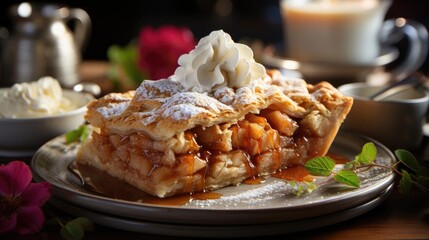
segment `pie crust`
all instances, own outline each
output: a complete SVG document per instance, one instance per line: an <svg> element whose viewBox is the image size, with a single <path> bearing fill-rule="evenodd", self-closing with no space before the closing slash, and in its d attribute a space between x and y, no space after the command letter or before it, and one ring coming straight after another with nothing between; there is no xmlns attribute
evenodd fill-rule
<svg viewBox="0 0 429 240"><path fill-rule="evenodd" d="M89 103L86 119L93 128L92 134L81 146L76 160L80 163L91 165L152 195L164 197L180 194L213 190L226 186L239 184L248 178L270 174L293 165L303 164L312 157L326 154L342 123L352 106L353 99L343 95L329 83L323 82L313 85L307 84L304 80L286 77L276 70L268 70L266 75L250 85L236 88L225 86L208 93L202 92L186 91L174 74L169 78L156 81L145 80L136 90L123 93L112 93Z"/></svg>

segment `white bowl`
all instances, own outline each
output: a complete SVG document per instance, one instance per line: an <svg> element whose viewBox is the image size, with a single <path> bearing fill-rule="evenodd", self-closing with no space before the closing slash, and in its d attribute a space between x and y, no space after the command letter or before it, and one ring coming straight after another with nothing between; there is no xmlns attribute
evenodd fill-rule
<svg viewBox="0 0 429 240"><path fill-rule="evenodd" d="M63 90L63 96L78 106L76 109L62 113L43 117L25 118L4 118L0 119L0 156L11 157L30 156L40 147L45 143L55 137L77 128L85 122L84 117L87 110L86 106L93 97L88 94L76 92L69 90Z"/></svg>

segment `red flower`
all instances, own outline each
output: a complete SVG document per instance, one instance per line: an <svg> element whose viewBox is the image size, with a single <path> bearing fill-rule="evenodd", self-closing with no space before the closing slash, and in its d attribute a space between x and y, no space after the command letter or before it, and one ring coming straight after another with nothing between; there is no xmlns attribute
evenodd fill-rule
<svg viewBox="0 0 429 240"><path fill-rule="evenodd" d="M24 163L20 161L13 161L5 165L0 165L0 235L6 233L14 231L20 234L27 234L34 233L40 230L44 223L44 215L40 207L51 197L50 189L51 185L47 182L39 183L31 183L32 175L30 168Z"/></svg>
<svg viewBox="0 0 429 240"><path fill-rule="evenodd" d="M172 26L164 26L154 30L152 27L145 27L140 31L139 40L139 67L143 70L147 71L150 79L155 80L170 77L178 66L177 59L183 54L187 53L195 47L195 41L191 31L185 28L179 28Z"/></svg>

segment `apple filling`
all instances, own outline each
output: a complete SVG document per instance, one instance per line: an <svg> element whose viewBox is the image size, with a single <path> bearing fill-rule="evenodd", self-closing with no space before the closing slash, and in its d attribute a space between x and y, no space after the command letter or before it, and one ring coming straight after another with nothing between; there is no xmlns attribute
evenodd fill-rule
<svg viewBox="0 0 429 240"><path fill-rule="evenodd" d="M112 175L132 184L151 194L161 197L169 196L180 193L197 192L216 189L229 185L236 185L248 178L270 174L292 165L302 164L311 157L323 154L325 149L319 144L324 136L318 134L318 125L304 119L294 119L278 110L268 109L261 111L260 115L252 114L247 114L244 119L234 124L221 124L208 127L195 127L172 138L165 141L156 141L140 132L128 135L108 134L96 131L92 132L92 143L86 147L91 150L91 158L96 159L97 167L109 171Z"/></svg>

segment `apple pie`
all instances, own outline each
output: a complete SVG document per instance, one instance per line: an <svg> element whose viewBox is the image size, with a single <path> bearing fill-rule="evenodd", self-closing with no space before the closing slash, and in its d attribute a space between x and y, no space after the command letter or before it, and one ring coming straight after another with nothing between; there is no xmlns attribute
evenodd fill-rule
<svg viewBox="0 0 429 240"><path fill-rule="evenodd" d="M146 80L135 90L123 93L111 93L89 103L86 119L93 128L91 135L81 146L78 152L77 162L91 165L152 195L163 197L179 194L212 190L231 185L236 185L249 178L271 174L292 165L303 164L312 157L326 154L341 125L352 105L352 98L344 96L330 84L326 82L311 85L300 79L286 77L277 70L267 70L253 59L253 53L249 47L233 42L229 35L219 30L200 40L195 49L179 58L179 66L173 75L166 79L154 80Z"/></svg>

